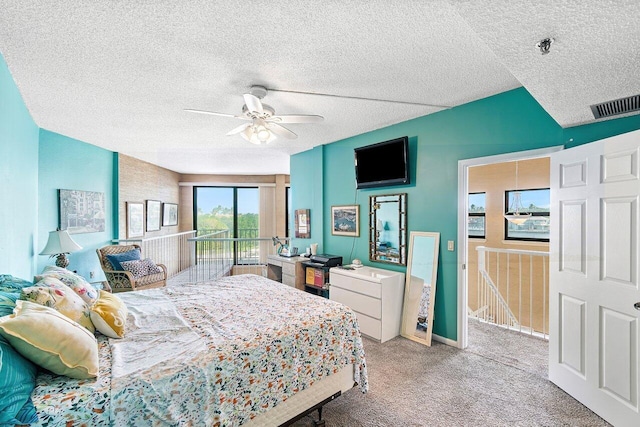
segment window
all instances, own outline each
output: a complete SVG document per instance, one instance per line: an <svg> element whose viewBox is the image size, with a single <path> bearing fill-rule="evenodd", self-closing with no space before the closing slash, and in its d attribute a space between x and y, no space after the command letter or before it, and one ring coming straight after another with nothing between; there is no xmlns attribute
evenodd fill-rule
<svg viewBox="0 0 640 427"><path fill-rule="evenodd" d="M514 195L520 192L521 203L521 207L520 211L524 213L531 213L531 217L525 222L519 225L510 222L505 219L505 240L539 241L544 242L549 242L550 208L550 188L538 189L511 191L505 191L505 214L513 203Z"/></svg>
<svg viewBox="0 0 640 427"><path fill-rule="evenodd" d="M213 238L230 238L253 239L259 238L259 188L233 187L194 187L194 221L198 236L208 235ZM240 264L250 259L257 243L249 241L245 242L234 242L234 264Z"/></svg>
<svg viewBox="0 0 640 427"><path fill-rule="evenodd" d="M468 204L469 208L468 213L468 238L485 238L486 232L485 228L486 226L485 217L486 197L486 193L482 192L483 193L470 193L468 196Z"/></svg>

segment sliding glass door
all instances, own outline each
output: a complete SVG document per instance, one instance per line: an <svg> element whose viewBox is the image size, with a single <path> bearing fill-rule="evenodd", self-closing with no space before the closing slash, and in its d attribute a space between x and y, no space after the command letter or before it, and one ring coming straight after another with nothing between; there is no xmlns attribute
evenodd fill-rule
<svg viewBox="0 0 640 427"><path fill-rule="evenodd" d="M194 221L198 236L205 236L218 239L234 239L228 240L232 253L234 264L252 263L257 255L257 239L260 235L259 224L259 188L231 187L194 187Z"/></svg>

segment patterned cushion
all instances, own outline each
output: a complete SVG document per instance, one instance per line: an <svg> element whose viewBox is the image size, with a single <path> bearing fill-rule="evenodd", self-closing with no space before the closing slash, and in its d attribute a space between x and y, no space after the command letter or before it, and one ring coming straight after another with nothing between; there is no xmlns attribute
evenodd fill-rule
<svg viewBox="0 0 640 427"><path fill-rule="evenodd" d="M132 273L135 278L139 278L153 274L163 273L163 270L158 266L157 266L151 259L147 258L143 260L130 261L126 261L121 263L124 269Z"/></svg>
<svg viewBox="0 0 640 427"><path fill-rule="evenodd" d="M11 345L20 354L37 365L59 375L66 375L73 378L83 379L96 377L98 372L98 347L96 337L85 328L53 309L28 301L18 300L13 315L0 318L0 333Z"/></svg>
<svg viewBox="0 0 640 427"><path fill-rule="evenodd" d="M55 278L61 281L66 285L73 290L88 304L92 304L98 297L97 289L92 286L81 276L67 269L55 266L47 266L40 275L34 277L34 282L39 282L46 276Z"/></svg>
<svg viewBox="0 0 640 427"><path fill-rule="evenodd" d="M137 249L133 249L133 250L116 254L112 254L106 255L107 260L109 261L113 268L113 270L120 271L125 271L124 267L122 266L122 262L137 260L141 260L141 252Z"/></svg>
<svg viewBox="0 0 640 427"><path fill-rule="evenodd" d="M23 288L19 299L33 302L48 307L52 308L88 329L90 332L95 333L95 328L90 317L90 313L88 305L74 291L59 280L49 276L46 276L33 287Z"/></svg>
<svg viewBox="0 0 640 427"><path fill-rule="evenodd" d="M37 371L37 367L18 353L4 338L0 336L0 425L27 424L38 422L38 418L30 396L35 385L35 380Z"/></svg>
<svg viewBox="0 0 640 427"><path fill-rule="evenodd" d="M147 258L143 260L143 262L147 267L148 268L147 275L154 274L163 273L163 270L158 266L151 260L151 259Z"/></svg>
<svg viewBox="0 0 640 427"><path fill-rule="evenodd" d="M100 296L90 309L91 318L97 330L103 334L111 338L124 338L127 315L128 311L126 306L122 300L117 296L105 291L100 291Z"/></svg>
<svg viewBox="0 0 640 427"><path fill-rule="evenodd" d="M131 261L125 261L121 263L124 270L132 273L135 278L139 278L147 275L148 270L148 266L141 260L133 260Z"/></svg>

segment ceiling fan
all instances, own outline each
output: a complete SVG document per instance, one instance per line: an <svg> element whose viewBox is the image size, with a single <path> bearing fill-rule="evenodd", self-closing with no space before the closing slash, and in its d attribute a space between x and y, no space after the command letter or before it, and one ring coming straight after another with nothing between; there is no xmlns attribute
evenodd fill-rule
<svg viewBox="0 0 640 427"><path fill-rule="evenodd" d="M271 142L279 136L290 139L294 139L298 136L293 132L280 124L283 123L317 123L324 120L323 116L315 115L276 115L273 107L262 103L261 99L265 97L267 93L267 89L262 86L252 86L249 92L243 95L245 103L242 109L242 114L237 115L192 109L185 109L185 111L241 119L249 122L230 130L226 135L232 135L239 134L246 140L254 144L266 144Z"/></svg>

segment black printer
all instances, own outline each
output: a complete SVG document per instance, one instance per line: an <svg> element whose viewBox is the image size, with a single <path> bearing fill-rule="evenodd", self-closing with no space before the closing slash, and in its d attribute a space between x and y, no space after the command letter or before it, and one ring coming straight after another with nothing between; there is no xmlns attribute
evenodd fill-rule
<svg viewBox="0 0 640 427"><path fill-rule="evenodd" d="M310 255L309 261L303 262L303 265L310 267L319 268L329 268L337 266L342 265L342 257L333 255L325 254Z"/></svg>

